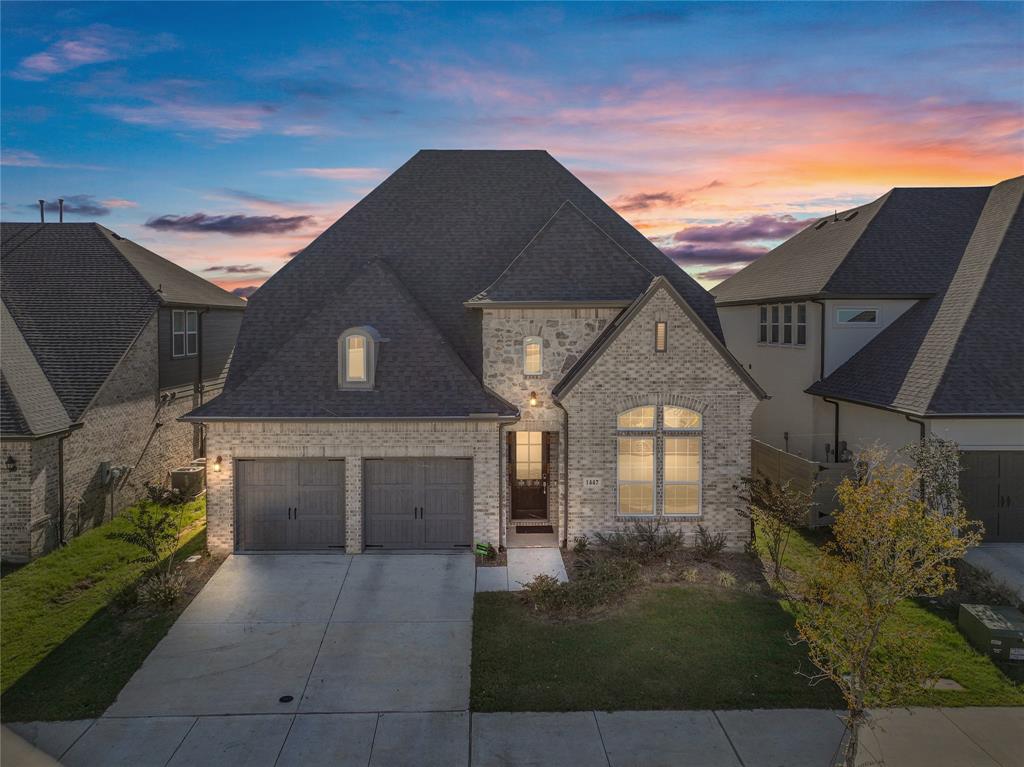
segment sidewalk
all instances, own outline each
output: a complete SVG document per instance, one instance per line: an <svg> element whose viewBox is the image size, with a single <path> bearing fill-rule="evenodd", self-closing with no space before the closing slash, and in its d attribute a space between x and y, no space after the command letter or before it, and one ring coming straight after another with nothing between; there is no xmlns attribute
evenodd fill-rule
<svg viewBox="0 0 1024 767"><path fill-rule="evenodd" d="M130 765L134 767L202 765L270 767L329 765L371 767L514 767L678 767L685 764L706 767L826 767L832 764L844 732L836 713L824 710L732 710L726 711L581 712L559 713L479 713L456 712L265 715L202 717L104 718L94 721L16 724L10 728L39 749L37 762L26 757L20 738L4 728L1 759L4 767L50 763L44 753L67 765ZM900 709L875 712L875 726L862 739L862 765L886 763L889 767L1020 767L1024 746L1024 708Z"/></svg>

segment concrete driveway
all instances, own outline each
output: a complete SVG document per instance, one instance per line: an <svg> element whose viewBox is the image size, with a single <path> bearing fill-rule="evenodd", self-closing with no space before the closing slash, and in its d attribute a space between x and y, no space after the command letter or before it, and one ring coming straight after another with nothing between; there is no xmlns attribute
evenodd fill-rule
<svg viewBox="0 0 1024 767"><path fill-rule="evenodd" d="M104 717L130 717L379 712L460 712L468 710L474 565L472 555L294 555L230 556L124 688Z"/></svg>

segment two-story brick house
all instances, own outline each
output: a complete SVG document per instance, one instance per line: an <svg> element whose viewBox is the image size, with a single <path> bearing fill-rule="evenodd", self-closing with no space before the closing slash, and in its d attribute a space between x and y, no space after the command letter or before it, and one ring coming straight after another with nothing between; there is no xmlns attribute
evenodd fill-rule
<svg viewBox="0 0 1024 767"><path fill-rule="evenodd" d="M561 543L637 519L660 520L695 532L698 523L725 532L734 547L747 541L748 525L736 514L735 487L749 469L750 418L761 391L725 348L712 297L544 151L421 151L380 185L262 287L249 306L223 395L184 417L206 425L210 462L208 515L210 544L223 549L450 548L481 542L511 546Z"/></svg>
<svg viewBox="0 0 1024 767"><path fill-rule="evenodd" d="M3 559L23 562L118 513L143 495L145 483L166 484L169 470L187 464L203 452L202 428L177 421L178 417L219 394L246 302L96 223L3 224L0 272L2 351L0 366L0 520Z"/></svg>

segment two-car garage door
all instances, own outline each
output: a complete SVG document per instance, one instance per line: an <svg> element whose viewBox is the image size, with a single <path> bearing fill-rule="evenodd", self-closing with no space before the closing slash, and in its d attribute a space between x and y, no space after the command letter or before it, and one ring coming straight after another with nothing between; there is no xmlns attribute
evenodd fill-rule
<svg viewBox="0 0 1024 767"><path fill-rule="evenodd" d="M444 549L472 545L472 463L471 459L438 458L430 459L363 459L363 519L364 545L371 548L406 549ZM330 549L345 546L345 465L343 460L237 460L237 543L241 551Z"/></svg>

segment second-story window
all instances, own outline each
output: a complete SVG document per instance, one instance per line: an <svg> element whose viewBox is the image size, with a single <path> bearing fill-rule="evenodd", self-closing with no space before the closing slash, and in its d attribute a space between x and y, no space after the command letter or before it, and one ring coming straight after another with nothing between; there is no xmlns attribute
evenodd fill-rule
<svg viewBox="0 0 1024 767"><path fill-rule="evenodd" d="M667 349L667 323L663 321L657 321L655 324L655 352L665 352Z"/></svg>
<svg viewBox="0 0 1024 767"><path fill-rule="evenodd" d="M806 303L789 303L785 304L770 304L758 306L757 342L761 344L795 346L804 346L807 342L807 308Z"/></svg>
<svg viewBox="0 0 1024 767"><path fill-rule="evenodd" d="M172 310L172 356L176 358L194 356L198 354L198 314L196 310Z"/></svg>
<svg viewBox="0 0 1024 767"><path fill-rule="evenodd" d="M373 389L378 352L378 345L381 340L378 333L372 327L365 326L347 329L338 339L338 375L339 387L345 389Z"/></svg>
<svg viewBox="0 0 1024 767"><path fill-rule="evenodd" d="M541 338L537 337L526 337L523 343L523 367L524 375L541 375L543 372L543 343Z"/></svg>

